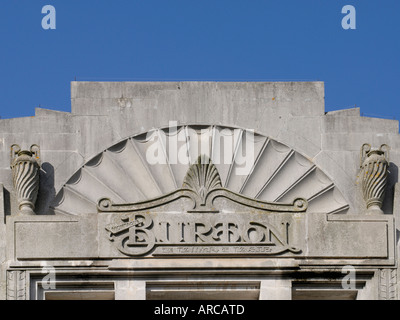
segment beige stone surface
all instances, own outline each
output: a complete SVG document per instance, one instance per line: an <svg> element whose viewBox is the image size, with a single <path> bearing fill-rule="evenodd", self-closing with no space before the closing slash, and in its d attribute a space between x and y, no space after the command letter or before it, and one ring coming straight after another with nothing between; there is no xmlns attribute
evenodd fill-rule
<svg viewBox="0 0 400 320"><path fill-rule="evenodd" d="M399 217L398 167L400 163L399 121L362 117L358 108L325 113L323 82L71 82L71 114L37 108L33 118L0 119L0 298L56 299L65 298L144 299L148 297L166 297L169 291L175 297L199 297L199 293L215 298L239 296L245 298L272 299L311 298L376 299L397 298L398 221ZM10 147L13 143L27 150L33 143L40 146L40 181L34 216L18 216L18 202L10 166ZM362 174L360 170L360 148L366 142L376 149L383 144L390 145L387 182L380 214L368 213L362 193ZM198 156L204 154L214 161L219 183L211 187L203 182L192 188L184 184L187 175ZM238 175L244 164L216 162L217 156L231 140L234 147L227 156L238 161L238 150L249 144L245 138L248 132L255 133L248 173ZM43 289L43 266L55 266L57 290ZM354 266L357 278L353 289L344 290L342 268L347 265ZM151 165L146 155L157 146L162 152L171 151L161 164ZM176 123L185 137L174 146L176 135L168 131L172 120ZM135 225L136 213L151 219L151 226ZM298 197L306 200L306 210L290 210ZM115 210L101 210L98 201L107 197ZM187 163L173 163L171 155L185 154ZM154 247L141 255L132 254L152 241ZM191 242L176 230L183 230L196 235ZM206 152L198 152L198 147L206 141L211 141ZM108 230L113 223L123 230L114 234ZM281 212L277 203L288 206ZM218 140L223 135L229 136L226 140ZM174 197L180 192L187 197ZM188 229L180 229L185 222ZM300 251L286 249L294 247Z"/></svg>

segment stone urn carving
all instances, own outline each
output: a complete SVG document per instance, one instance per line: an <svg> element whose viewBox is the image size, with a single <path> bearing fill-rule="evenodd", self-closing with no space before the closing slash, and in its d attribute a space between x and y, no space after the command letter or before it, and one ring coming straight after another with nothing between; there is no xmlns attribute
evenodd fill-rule
<svg viewBox="0 0 400 320"><path fill-rule="evenodd" d="M40 152L40 148L36 145L32 145L29 150L23 150L17 145L15 144L11 146L11 166L13 178L13 183L16 193L18 203L19 213L23 215L31 215L35 214L34 210L39 188Z"/></svg>
<svg viewBox="0 0 400 320"><path fill-rule="evenodd" d="M360 164L361 172L361 182L364 200L365 200L368 212L372 214L376 213L383 214L382 207L387 182L389 159L389 147L385 144L381 145L379 149L371 148L370 144L364 144L361 148Z"/></svg>

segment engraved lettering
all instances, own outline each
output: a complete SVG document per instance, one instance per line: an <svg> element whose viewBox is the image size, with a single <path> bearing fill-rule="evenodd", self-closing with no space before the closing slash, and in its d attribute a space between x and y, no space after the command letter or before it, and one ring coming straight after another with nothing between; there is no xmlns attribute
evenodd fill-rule
<svg viewBox="0 0 400 320"><path fill-rule="evenodd" d="M157 237L157 241L162 242L169 242L169 230L170 224L169 222L161 221L163 222L159 222L160 227L161 231Z"/></svg>
<svg viewBox="0 0 400 320"><path fill-rule="evenodd" d="M209 242L207 236L211 233L212 229L212 227L206 223L195 222L193 225L193 223L189 224L192 228L192 233L194 237L193 241L194 243L201 242Z"/></svg>
<svg viewBox="0 0 400 320"><path fill-rule="evenodd" d="M208 216L206 222L204 214L196 214L178 215L181 221L177 221L177 215L164 213L157 214L148 213L144 214L134 213L123 216L106 226L106 230L110 233L110 239L116 243L118 250L127 255L134 256L150 254L151 251L156 255L212 255L219 254L223 255L246 254L278 254L284 252L300 253L300 249L289 245L288 232L290 225L286 220L279 223L280 229L283 229L283 233L275 229L268 221L267 216L254 219L254 215L243 213L237 221L233 219L226 221L226 217Z"/></svg>
<svg viewBox="0 0 400 320"><path fill-rule="evenodd" d="M185 227L185 223L181 222L178 222L178 229L179 229L178 233L180 237L179 242L185 242L185 231L184 233Z"/></svg>
<svg viewBox="0 0 400 320"><path fill-rule="evenodd" d="M219 241L223 243L238 242L240 239L240 237L237 224L228 222L227 223L223 222L215 225L215 229L212 236L214 240Z"/></svg>
<svg viewBox="0 0 400 320"><path fill-rule="evenodd" d="M129 239L126 245L131 246L133 246L137 244L146 244L150 238L150 233L147 229L153 224L152 220L140 215L136 215L135 218L136 221L142 221L137 224L129 228Z"/></svg>

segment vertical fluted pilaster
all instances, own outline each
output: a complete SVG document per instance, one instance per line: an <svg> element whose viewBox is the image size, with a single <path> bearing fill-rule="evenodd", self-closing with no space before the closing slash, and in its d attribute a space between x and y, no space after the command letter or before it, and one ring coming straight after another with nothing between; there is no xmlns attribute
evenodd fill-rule
<svg viewBox="0 0 400 320"><path fill-rule="evenodd" d="M360 166L362 171L362 186L363 196L369 213L384 213L381 209L385 193L387 181L389 161L388 152L389 147L384 144L378 149L371 149L370 144L364 144L361 149L361 162Z"/></svg>
<svg viewBox="0 0 400 320"><path fill-rule="evenodd" d="M36 145L32 145L29 151L27 150L21 150L18 145L11 145L11 166L13 177L13 182L18 203L19 210L21 214L30 215L34 214L35 204L37 198L39 187L39 172L40 168L39 157L39 147Z"/></svg>

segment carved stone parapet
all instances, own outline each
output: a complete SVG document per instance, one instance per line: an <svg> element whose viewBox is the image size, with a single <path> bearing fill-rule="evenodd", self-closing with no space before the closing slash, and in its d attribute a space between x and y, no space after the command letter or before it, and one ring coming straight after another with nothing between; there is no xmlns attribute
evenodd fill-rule
<svg viewBox="0 0 400 320"><path fill-rule="evenodd" d="M18 203L19 213L25 215L30 215L35 214L34 210L39 188L40 152L39 146L35 145L31 145L30 150L23 150L17 145L15 144L11 146L11 165L14 186Z"/></svg>
<svg viewBox="0 0 400 320"><path fill-rule="evenodd" d="M388 153L389 147L385 144L381 145L379 149L374 149L368 144L364 144L361 149L361 157L360 164L362 181L361 182L364 199L369 213L375 213L384 214L381 208L384 199L388 173L389 159Z"/></svg>

